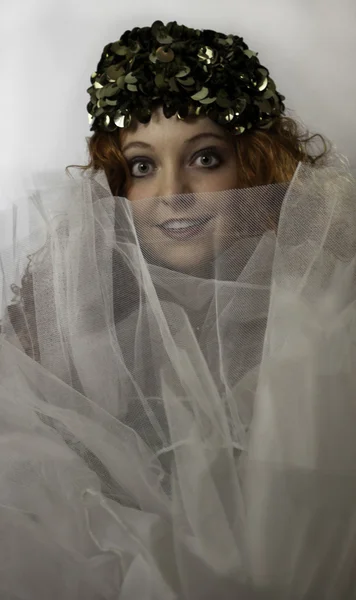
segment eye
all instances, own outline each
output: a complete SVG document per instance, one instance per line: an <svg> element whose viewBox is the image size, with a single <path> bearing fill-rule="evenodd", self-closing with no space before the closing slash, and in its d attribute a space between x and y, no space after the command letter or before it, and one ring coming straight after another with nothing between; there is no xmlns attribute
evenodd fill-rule
<svg viewBox="0 0 356 600"><path fill-rule="evenodd" d="M130 169L132 177L140 178L145 177L149 175L153 172L154 168L152 162L146 159L136 159L130 162Z"/></svg>
<svg viewBox="0 0 356 600"><path fill-rule="evenodd" d="M193 165L204 168L208 168L212 169L217 167L221 164L222 160L220 156L216 150L210 149L206 149L201 151L193 157Z"/></svg>

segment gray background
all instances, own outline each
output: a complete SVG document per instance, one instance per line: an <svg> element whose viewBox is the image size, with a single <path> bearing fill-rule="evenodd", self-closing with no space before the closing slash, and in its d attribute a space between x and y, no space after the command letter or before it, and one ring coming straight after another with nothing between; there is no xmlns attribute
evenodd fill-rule
<svg viewBox="0 0 356 600"><path fill-rule="evenodd" d="M181 0L177 1L147 0L20 0L0 1L0 71L1 149L0 208L29 183L32 174L61 170L68 164L85 160L85 138L89 133L86 113L87 89L91 72L95 69L104 44L117 39L126 28L150 24L158 18L164 21L175 20L188 25L219 30L241 35L269 69L279 89L286 97L287 106L313 131L321 132L333 140L338 150L349 158L352 165L356 166L356 81L355 68L356 46L356 0Z"/></svg>

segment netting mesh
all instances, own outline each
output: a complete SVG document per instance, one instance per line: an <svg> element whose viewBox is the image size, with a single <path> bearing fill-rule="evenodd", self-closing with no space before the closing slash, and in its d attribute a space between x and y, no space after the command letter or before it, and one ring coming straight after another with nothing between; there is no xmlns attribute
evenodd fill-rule
<svg viewBox="0 0 356 600"><path fill-rule="evenodd" d="M0 596L11 599L165 599L350 599L356 592L354 573L356 556L355 327L355 281L356 231L355 182L344 169L299 167L292 184L165 198L150 198L135 204L112 196L101 174L38 193L29 211L29 235L18 234L16 211L11 215L12 248L2 252L1 267L4 313L0 349Z"/></svg>

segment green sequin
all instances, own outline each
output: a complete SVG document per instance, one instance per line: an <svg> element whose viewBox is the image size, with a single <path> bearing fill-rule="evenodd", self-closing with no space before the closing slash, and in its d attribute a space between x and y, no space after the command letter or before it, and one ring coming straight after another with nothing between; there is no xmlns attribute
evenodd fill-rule
<svg viewBox="0 0 356 600"><path fill-rule="evenodd" d="M151 27L135 28L124 33L118 41L106 45L96 70L91 76L91 86L88 90L90 100L87 107L91 131L103 130L110 131L129 127L134 120L147 124L156 107L161 106L167 119L175 115L181 119L193 116L207 116L237 135L253 128L269 128L274 119L284 113L284 96L278 93L274 81L270 78L268 69L261 65L255 52L251 51L241 37L214 32L209 30L201 31L171 22L166 25L157 20Z"/></svg>

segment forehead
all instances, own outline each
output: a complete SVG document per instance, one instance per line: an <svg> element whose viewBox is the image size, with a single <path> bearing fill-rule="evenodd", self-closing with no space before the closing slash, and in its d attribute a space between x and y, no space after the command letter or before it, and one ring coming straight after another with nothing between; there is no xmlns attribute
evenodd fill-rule
<svg viewBox="0 0 356 600"><path fill-rule="evenodd" d="M209 133L222 136L228 141L232 136L228 132L210 119L206 117L193 118L182 120L175 116L167 119L164 115L162 109L159 109L153 113L150 122L146 124L136 123L129 128L121 133L121 138L122 144L127 144L137 140L152 144L165 140L171 140L177 142L187 140L192 137L202 133L209 134Z"/></svg>

